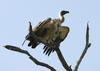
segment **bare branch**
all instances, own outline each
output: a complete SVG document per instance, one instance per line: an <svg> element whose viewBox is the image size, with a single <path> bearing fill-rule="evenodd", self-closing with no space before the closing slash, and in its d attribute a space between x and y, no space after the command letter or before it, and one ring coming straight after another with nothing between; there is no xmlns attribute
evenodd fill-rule
<svg viewBox="0 0 100 71"><path fill-rule="evenodd" d="M68 65L63 56L59 48L57 48L56 52L60 61L62 65L66 70L67 71L72 71L71 66Z"/></svg>
<svg viewBox="0 0 100 71"><path fill-rule="evenodd" d="M88 49L91 45L91 43L89 43L89 25L87 24L86 37L86 44L84 49L77 63L76 64L75 69L72 71L78 71L79 66L86 53Z"/></svg>
<svg viewBox="0 0 100 71"><path fill-rule="evenodd" d="M51 66L45 63L39 61L35 58L27 51L15 46L7 45L3 47L7 48L6 49L18 52L25 54L28 56L29 56L30 60L31 60L37 65L39 65L47 68L51 70L52 71L56 71L56 69L55 69ZM91 43L89 43L89 27L87 23L86 36L86 44L84 49L78 61L77 62L73 71L78 71L79 66L83 59L88 49L91 45ZM56 52L59 59L62 65L65 69L67 71L72 71L72 70L71 66L68 65L63 56L59 48L57 48ZM48 47L48 44L44 44L47 45Z"/></svg>
<svg viewBox="0 0 100 71"><path fill-rule="evenodd" d="M15 46L7 45L3 47L7 48L6 49L18 52L25 54L28 56L29 56L30 59L36 64L47 68L51 70L52 71L56 71L56 69L55 69L51 66L45 63L39 61L35 58L27 51Z"/></svg>

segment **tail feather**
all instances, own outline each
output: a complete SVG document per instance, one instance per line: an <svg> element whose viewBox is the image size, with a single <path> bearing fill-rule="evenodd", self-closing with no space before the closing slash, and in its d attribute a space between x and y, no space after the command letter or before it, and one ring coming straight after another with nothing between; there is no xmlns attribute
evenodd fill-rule
<svg viewBox="0 0 100 71"><path fill-rule="evenodd" d="M36 41L35 38L31 37L27 39L29 40L28 46L32 46L32 48L36 48L37 45L39 45L39 42Z"/></svg>

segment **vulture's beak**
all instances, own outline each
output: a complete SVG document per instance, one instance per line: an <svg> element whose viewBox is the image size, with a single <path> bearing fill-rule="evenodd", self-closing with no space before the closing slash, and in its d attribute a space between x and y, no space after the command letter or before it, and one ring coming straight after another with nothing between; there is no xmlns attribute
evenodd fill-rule
<svg viewBox="0 0 100 71"><path fill-rule="evenodd" d="M62 10L61 13L61 15L64 15L70 12L68 11Z"/></svg>

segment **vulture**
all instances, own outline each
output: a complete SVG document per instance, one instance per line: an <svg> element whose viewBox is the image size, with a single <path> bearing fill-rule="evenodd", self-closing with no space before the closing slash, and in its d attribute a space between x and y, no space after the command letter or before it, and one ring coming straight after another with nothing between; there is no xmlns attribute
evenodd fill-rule
<svg viewBox="0 0 100 71"><path fill-rule="evenodd" d="M30 23L29 30L29 34L24 38L29 41L28 47L29 46L33 47L31 48L37 48L35 47L41 43L45 44L44 45L44 49L43 47L44 51L44 53L48 55L49 56L51 52L54 52L59 47L61 42L66 38L69 32L69 27L65 26L61 26L61 25L64 21L65 20L64 15L70 12L68 11L62 10L60 13L59 17L54 19L50 18L48 18L38 23L40 24L33 29L32 28L31 22L28 23ZM24 42L23 43L24 45Z"/></svg>

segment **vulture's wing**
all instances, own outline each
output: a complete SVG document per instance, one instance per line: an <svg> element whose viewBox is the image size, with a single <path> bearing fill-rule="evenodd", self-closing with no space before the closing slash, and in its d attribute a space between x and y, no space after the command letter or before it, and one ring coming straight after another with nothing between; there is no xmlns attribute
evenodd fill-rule
<svg viewBox="0 0 100 71"><path fill-rule="evenodd" d="M65 26L61 26L59 30L60 36L59 34L60 38L59 37L60 41L63 41L67 36L70 30L69 27Z"/></svg>
<svg viewBox="0 0 100 71"><path fill-rule="evenodd" d="M43 35L44 37L47 32L47 29L45 28L46 26L45 25L52 20L50 19L52 18L49 18L45 20L39 23L39 24L36 28L32 30L32 26L30 21L29 24L30 24L29 29L29 34L25 37L27 38L25 39L30 41L28 45L28 46L32 46L32 48L35 48L38 44L43 42L44 41L46 40L44 38L43 40ZM44 28L44 26L45 26L45 27ZM34 35L33 36L33 34L34 34Z"/></svg>
<svg viewBox="0 0 100 71"><path fill-rule="evenodd" d="M32 32L32 26L30 21L29 24L29 32L25 38L25 40L28 40L29 41L28 46L32 46L32 48L36 48L37 45L39 45L39 41L38 43L37 38L38 37L34 36L35 35L33 30ZM25 41L24 41L22 45L23 45Z"/></svg>
<svg viewBox="0 0 100 71"><path fill-rule="evenodd" d="M61 42L64 41L64 40L67 36L69 32L69 28L65 26L62 26L60 27L58 33L59 31L59 34L54 42L54 43L53 47L45 46L44 46L43 50L44 48L44 52L42 53L47 53L45 54L49 56L51 53L51 52L55 52L53 51L55 50L59 47Z"/></svg>
<svg viewBox="0 0 100 71"><path fill-rule="evenodd" d="M41 22L40 22L38 27L42 27L47 24L47 23L51 21L51 18L48 18L46 19Z"/></svg>
<svg viewBox="0 0 100 71"><path fill-rule="evenodd" d="M41 43L46 44L52 42L53 36L55 36L54 32L55 34L55 30L56 26L53 24L56 24L52 22L54 21L50 18L49 18L45 20L44 21L39 23L39 25L35 28L34 32L37 37L38 37L38 41Z"/></svg>
<svg viewBox="0 0 100 71"><path fill-rule="evenodd" d="M40 37L44 36L47 32L47 30L46 26L51 20L51 18L49 18L39 23L39 25L35 28L35 32L36 36Z"/></svg>
<svg viewBox="0 0 100 71"><path fill-rule="evenodd" d="M26 37L28 37L27 40L29 40L28 46L32 46L32 48L36 48L37 45L39 45L39 43L34 36L27 35Z"/></svg>

